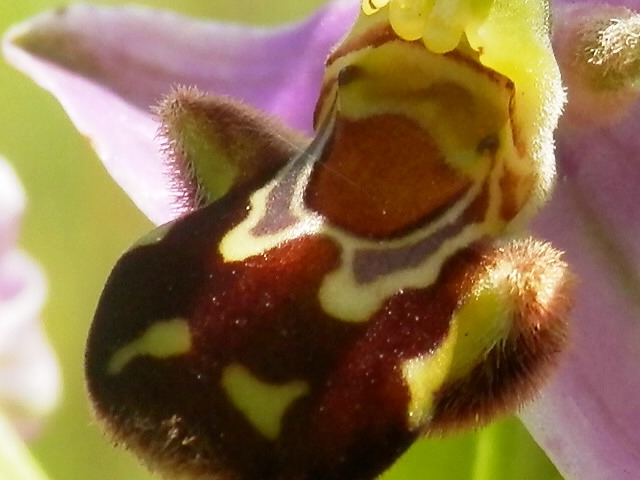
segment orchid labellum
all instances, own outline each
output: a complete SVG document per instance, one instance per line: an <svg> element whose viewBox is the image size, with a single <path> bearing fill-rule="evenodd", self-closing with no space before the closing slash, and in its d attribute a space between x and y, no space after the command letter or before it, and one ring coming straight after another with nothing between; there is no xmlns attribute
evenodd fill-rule
<svg viewBox="0 0 640 480"><path fill-rule="evenodd" d="M572 280L560 253L548 244L517 234L530 216L545 201L554 175L551 135L564 97L546 33L546 12L542 5L489 2L412 2L391 1L386 5L364 2L362 15L328 59L315 115L315 135L311 140L277 125L238 102L185 89L175 90L158 108L178 194L189 213L145 236L120 259L108 281L97 308L87 347L87 379L97 413L117 439L135 449L146 462L178 478L291 479L367 479L376 477L419 437L485 424L497 415L514 410L535 394L565 346ZM510 49L501 44L517 31Z"/></svg>

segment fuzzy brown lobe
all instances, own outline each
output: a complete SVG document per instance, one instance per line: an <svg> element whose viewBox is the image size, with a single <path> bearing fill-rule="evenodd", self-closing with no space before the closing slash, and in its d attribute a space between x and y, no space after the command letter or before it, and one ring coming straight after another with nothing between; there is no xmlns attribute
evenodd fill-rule
<svg viewBox="0 0 640 480"><path fill-rule="evenodd" d="M159 133L165 141L164 147L168 173L179 211L187 212L206 205L228 192L207 184L207 179L196 167L214 161L228 163L228 168L236 172L232 182L234 186L262 184L304 148L309 141L304 136L271 119L264 114L230 98L206 95L194 88L179 87L169 94L155 110L161 122ZM198 145L197 152L192 146Z"/></svg>
<svg viewBox="0 0 640 480"><path fill-rule="evenodd" d="M497 415L512 412L522 406L525 400L536 396L540 387L555 368L567 346L569 335L569 313L573 305L574 277L561 257L561 253L548 244L530 238L510 242L499 248L487 248L478 268L485 273L506 266L512 270L511 294L513 325L505 341L498 344L489 352L484 361L480 363L463 379L445 384L437 394L436 408L429 433L436 434L456 429L482 426Z"/></svg>

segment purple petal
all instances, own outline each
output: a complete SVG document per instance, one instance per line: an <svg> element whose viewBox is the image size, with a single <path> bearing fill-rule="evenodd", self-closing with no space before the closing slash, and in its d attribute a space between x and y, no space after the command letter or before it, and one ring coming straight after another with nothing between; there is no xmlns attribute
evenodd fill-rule
<svg viewBox="0 0 640 480"><path fill-rule="evenodd" d="M171 207L172 197L163 173L159 142L156 138L157 123L148 110L176 84L194 85L205 91L239 98L264 111L276 115L295 128L310 131L313 107L318 93L325 59L332 45L337 42L355 18L360 4L352 0L334 0L304 22L278 29L254 28L208 22L178 16L171 13L136 7L118 8L77 5L45 14L11 30L4 41L4 53L8 60L57 97L78 129L90 138L110 173L148 217L159 224L176 216Z"/></svg>
<svg viewBox="0 0 640 480"><path fill-rule="evenodd" d="M637 10L638 8L638 0L608 0L605 2L601 0L552 0L553 5L554 3L554 8L565 5L584 4L611 5L625 6L630 9Z"/></svg>
<svg viewBox="0 0 640 480"><path fill-rule="evenodd" d="M48 413L56 405L60 392L60 374L55 356L45 336L40 319L40 313L46 294L46 287L43 273L38 265L25 254L14 249L0 258L0 410L9 417L23 435L28 436L34 433L42 416Z"/></svg>
<svg viewBox="0 0 640 480"><path fill-rule="evenodd" d="M566 257L579 277L574 318L574 345L556 380L524 416L525 423L562 472L569 478L590 479L635 479L640 471L640 373L637 365L640 354L640 217L638 210L640 199L640 102L627 118L615 125L582 132L559 131L558 154L561 178L551 201L536 220L536 232L566 251Z"/></svg>

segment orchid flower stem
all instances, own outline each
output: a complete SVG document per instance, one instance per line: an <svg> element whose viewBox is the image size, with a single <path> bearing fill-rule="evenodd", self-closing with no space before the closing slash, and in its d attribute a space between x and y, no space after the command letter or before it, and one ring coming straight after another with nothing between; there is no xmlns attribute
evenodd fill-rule
<svg viewBox="0 0 640 480"><path fill-rule="evenodd" d="M45 474L13 427L4 416L0 415L0 478L4 480L49 480L49 477Z"/></svg>
<svg viewBox="0 0 640 480"><path fill-rule="evenodd" d="M488 427L479 433L476 446L476 454L473 466L473 474L471 478L475 480L490 480L495 477L496 467L495 462L498 457L495 450L499 447L495 437L495 429Z"/></svg>

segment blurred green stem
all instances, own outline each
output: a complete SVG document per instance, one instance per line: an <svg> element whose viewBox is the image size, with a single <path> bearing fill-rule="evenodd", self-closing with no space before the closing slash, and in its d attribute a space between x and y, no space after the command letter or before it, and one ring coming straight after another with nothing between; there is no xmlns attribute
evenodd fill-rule
<svg viewBox="0 0 640 480"><path fill-rule="evenodd" d="M7 480L49 480L49 478L44 472L33 457L26 445L6 418L0 414L0 479Z"/></svg>
<svg viewBox="0 0 640 480"><path fill-rule="evenodd" d="M493 429L489 427L479 432L476 447L476 453L473 465L473 480L492 480L495 476L497 469L496 461L499 457L496 451L499 442L497 440Z"/></svg>

